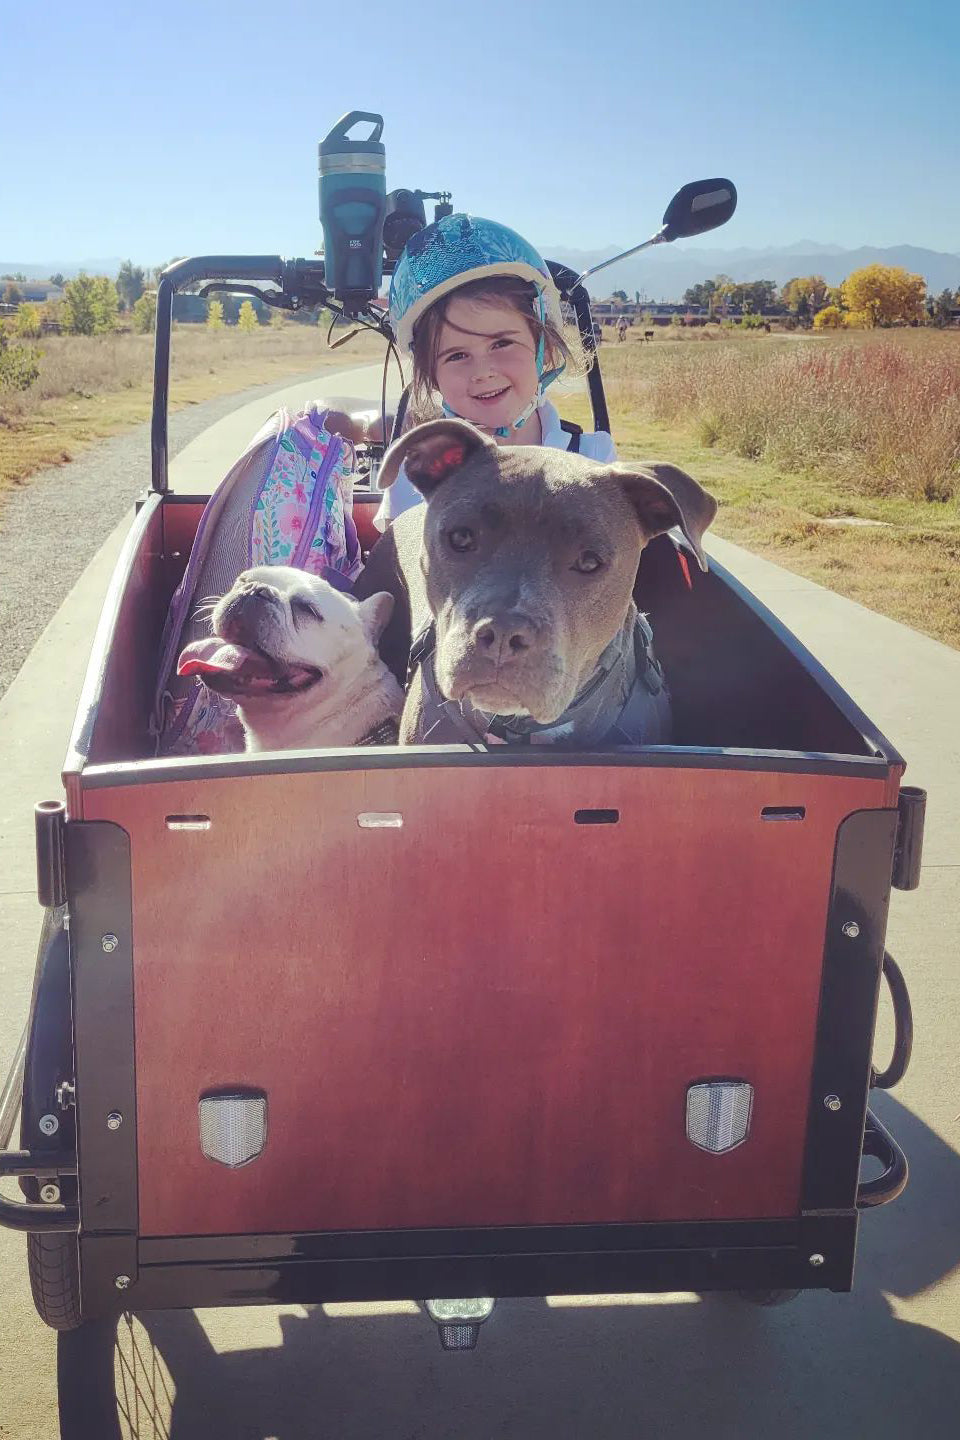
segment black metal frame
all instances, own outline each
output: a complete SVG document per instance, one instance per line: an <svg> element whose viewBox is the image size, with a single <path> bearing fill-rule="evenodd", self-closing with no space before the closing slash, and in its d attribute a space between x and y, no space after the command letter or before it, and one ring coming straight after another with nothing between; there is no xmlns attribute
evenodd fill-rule
<svg viewBox="0 0 960 1440"><path fill-rule="evenodd" d="M528 1295L622 1291L827 1288L847 1291L852 1283L859 1208L892 1199L905 1182L906 1164L895 1142L866 1108L897 810L856 811L838 830L826 933L800 1212L795 1218L721 1221L149 1238L139 1238L130 848L125 830L105 822L68 822L65 832L77 1077L79 1158L82 1171L79 1246L83 1313L86 1320L132 1308L400 1298L428 1294ZM862 1153L881 1155L887 1174L862 1185L858 1178ZM106 1124L111 1113L123 1116L118 1128ZM839 1109L826 1106L827 1096L840 1099Z"/></svg>
<svg viewBox="0 0 960 1440"><path fill-rule="evenodd" d="M69 947L65 907L61 896L55 907L47 909L41 933L28 1022L3 1093L3 1128L0 1132L0 1177L17 1177L26 1199L13 1200L0 1196L0 1225L21 1231L76 1232L79 1220L76 1193L77 1161L73 1108L61 1104L58 1092L61 1082L72 1082L74 1072ZM6 1148L17 1108L21 1115L19 1151ZM53 1202L40 1201L42 1184L56 1183L61 1198ZM57 1129L50 1135L40 1125L47 1115L56 1119ZM62 874L62 849L58 865Z"/></svg>
<svg viewBox="0 0 960 1440"><path fill-rule="evenodd" d="M253 295L271 306L293 310L337 303L324 282L323 260L285 260L278 256L205 256L181 260L168 267L161 276L157 294L153 405L151 427L151 490L163 493L168 490L168 406L173 298L176 293L206 280L202 295L220 288ZM587 375L595 429L609 431L609 419L596 349L588 292L571 269L555 262L547 262L563 299L573 305L582 342L592 362ZM386 320L378 324L386 339L391 334ZM395 263L384 261L384 275L391 274ZM267 282L275 288L266 292L253 282Z"/></svg>
<svg viewBox="0 0 960 1440"><path fill-rule="evenodd" d="M896 809L855 811L838 828L833 877L827 920L816 1043L812 1073L801 1205L805 1212L841 1211L856 1208L868 1093L872 1077L871 1063L897 823Z"/></svg>

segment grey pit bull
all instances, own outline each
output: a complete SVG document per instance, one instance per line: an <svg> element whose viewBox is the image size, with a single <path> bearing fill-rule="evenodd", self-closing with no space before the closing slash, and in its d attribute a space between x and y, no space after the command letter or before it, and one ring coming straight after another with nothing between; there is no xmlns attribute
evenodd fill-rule
<svg viewBox="0 0 960 1440"><path fill-rule="evenodd" d="M605 465L553 448L500 446L463 420L438 420L419 426L389 448L381 470L381 485L393 483L400 465L427 502L402 514L375 548L357 586L357 598L387 590L401 603L380 647L384 658L400 676L407 664L403 612L408 606L413 641L409 689L400 724L400 743L569 743L581 748L612 744L669 743L669 702L651 646L651 631L632 601L641 550L651 538L678 526L706 570L700 539L716 513L716 502L690 476L670 464Z"/></svg>

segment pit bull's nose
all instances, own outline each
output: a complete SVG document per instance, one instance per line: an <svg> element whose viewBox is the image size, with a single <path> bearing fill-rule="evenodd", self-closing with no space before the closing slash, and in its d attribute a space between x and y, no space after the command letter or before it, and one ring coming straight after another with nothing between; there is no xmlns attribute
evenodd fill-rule
<svg viewBox="0 0 960 1440"><path fill-rule="evenodd" d="M517 612L511 612L501 617L488 617L475 626L474 635L478 648L499 664L521 656L536 644L537 628L530 618Z"/></svg>

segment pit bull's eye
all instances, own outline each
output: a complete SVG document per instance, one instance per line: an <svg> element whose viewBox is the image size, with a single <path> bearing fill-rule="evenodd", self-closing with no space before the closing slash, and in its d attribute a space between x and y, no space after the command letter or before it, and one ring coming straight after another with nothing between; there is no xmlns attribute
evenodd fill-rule
<svg viewBox="0 0 960 1440"><path fill-rule="evenodd" d="M450 530L447 537L451 548L458 553L464 553L476 549L476 539L473 531L466 527L457 527Z"/></svg>
<svg viewBox="0 0 960 1440"><path fill-rule="evenodd" d="M593 574L603 567L603 560L593 551L586 550L581 552L572 568L580 573L587 574Z"/></svg>

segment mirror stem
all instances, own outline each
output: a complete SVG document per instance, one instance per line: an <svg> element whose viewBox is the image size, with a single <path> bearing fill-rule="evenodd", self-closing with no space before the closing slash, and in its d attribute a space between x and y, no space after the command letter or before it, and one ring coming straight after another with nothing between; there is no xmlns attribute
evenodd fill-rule
<svg viewBox="0 0 960 1440"><path fill-rule="evenodd" d="M668 242L664 227L648 240L590 268L581 273L576 281L578 285L590 276L614 264L619 261L654 245Z"/></svg>

